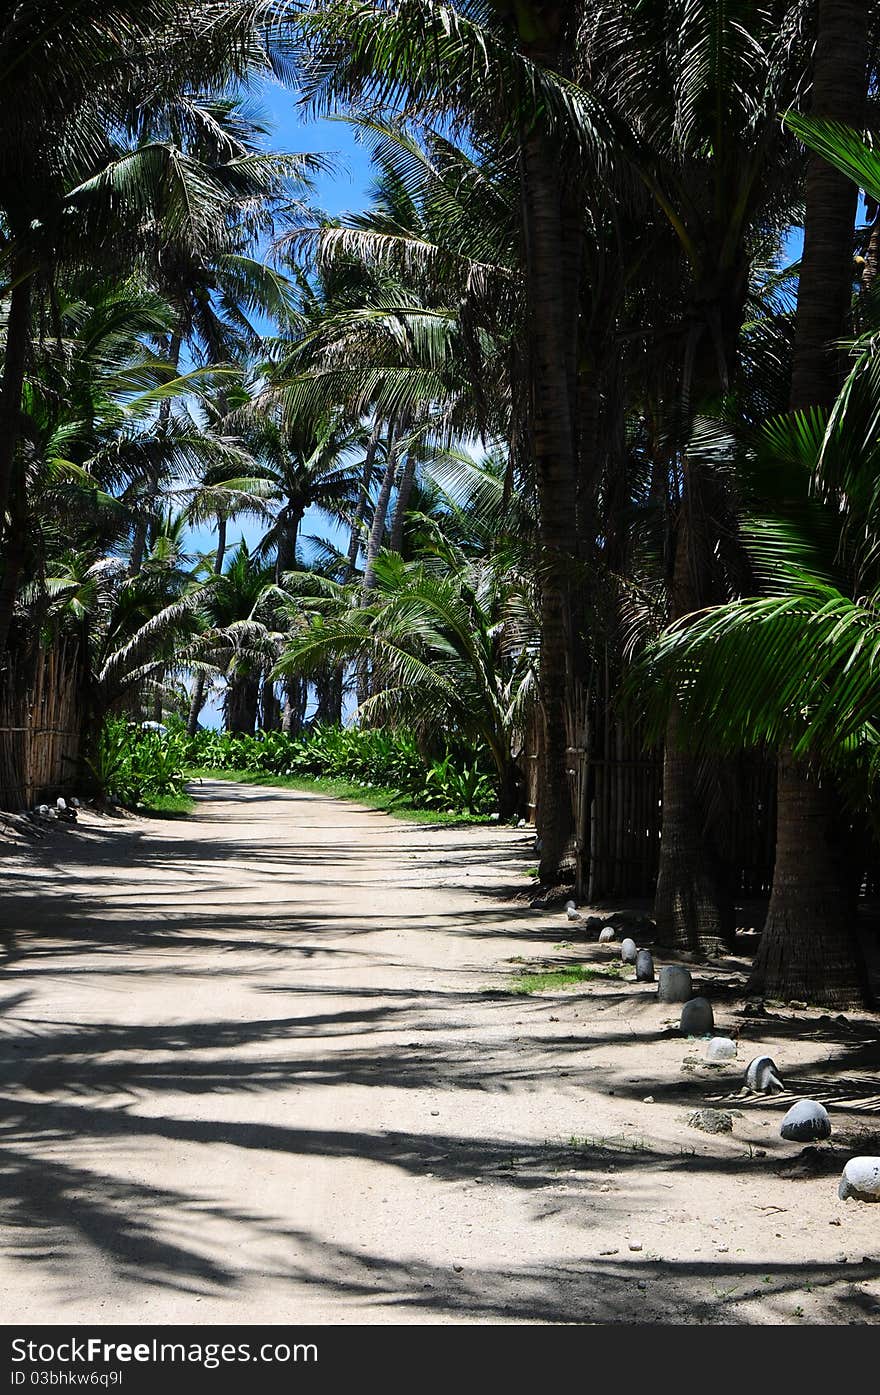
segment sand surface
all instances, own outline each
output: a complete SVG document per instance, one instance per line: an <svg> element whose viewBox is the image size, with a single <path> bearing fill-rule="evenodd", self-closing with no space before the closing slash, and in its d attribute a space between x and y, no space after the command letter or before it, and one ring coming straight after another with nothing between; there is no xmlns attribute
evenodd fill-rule
<svg viewBox="0 0 880 1395"><path fill-rule="evenodd" d="M701 1066L704 1045L671 1034L674 1015L650 986L602 978L571 991L519 998L502 991L521 966L513 962L614 964L615 947L572 945L565 916L511 899L535 859L528 831L415 826L317 795L205 782L196 815L183 821L85 818L31 848L8 848L3 859L2 927L16 934L18 952L0 972L0 1297L7 1322L676 1322L876 1322L880 1313L880 1208L836 1199L841 1163L855 1152L880 1152L880 1034L877 1016L849 1014L847 1022L771 1006L765 1018L743 1014L738 960L694 973L715 999L717 1027L739 1036L739 1060L722 1069ZM833 1157L809 1155L777 1134L783 1112L802 1093L826 1101L835 1125ZM746 1060L766 1050L778 1060L791 1092L772 1100L737 1097ZM733 1134L710 1137L687 1126L688 1114L704 1105L735 1110Z"/></svg>

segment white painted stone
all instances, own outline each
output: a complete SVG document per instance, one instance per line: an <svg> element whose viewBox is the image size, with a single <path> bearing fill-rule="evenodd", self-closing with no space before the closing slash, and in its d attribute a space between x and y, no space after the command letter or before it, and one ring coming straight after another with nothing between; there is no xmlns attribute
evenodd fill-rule
<svg viewBox="0 0 880 1395"><path fill-rule="evenodd" d="M722 1061L734 1059L737 1053L737 1047L734 1041L725 1037L714 1037L707 1043L706 1056L709 1061Z"/></svg>
<svg viewBox="0 0 880 1395"><path fill-rule="evenodd" d="M754 1058L747 1066L745 1076L747 1086L753 1091L762 1093L781 1092L784 1088L779 1071L773 1059L765 1055Z"/></svg>
<svg viewBox="0 0 880 1395"><path fill-rule="evenodd" d="M866 1156L852 1159L845 1165L837 1193L841 1199L853 1198L858 1200L870 1202L880 1202L880 1157L870 1157Z"/></svg>
<svg viewBox="0 0 880 1395"><path fill-rule="evenodd" d="M633 965L636 961L638 951L635 943L631 938L627 937L621 942L620 951L622 962Z"/></svg>
<svg viewBox="0 0 880 1395"><path fill-rule="evenodd" d="M828 1138L831 1133L831 1124L828 1114L823 1105L813 1100L805 1099L796 1102L788 1111L782 1122L780 1133L783 1138L790 1141L811 1142Z"/></svg>

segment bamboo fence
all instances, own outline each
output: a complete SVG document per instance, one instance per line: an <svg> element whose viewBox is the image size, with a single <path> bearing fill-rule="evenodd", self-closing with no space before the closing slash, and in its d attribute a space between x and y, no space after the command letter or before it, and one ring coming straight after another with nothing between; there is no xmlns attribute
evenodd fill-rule
<svg viewBox="0 0 880 1395"><path fill-rule="evenodd" d="M81 732L79 667L76 645L61 643L25 656L16 654L0 673L0 809L17 811L73 791L77 773Z"/></svg>
<svg viewBox="0 0 880 1395"><path fill-rule="evenodd" d="M585 892L587 902L616 897L652 898L656 884L662 826L662 758L659 752L646 751L642 732L606 716L601 707L581 695L570 700L568 715L568 765L573 823L571 858L579 893ZM775 852L775 767L772 759L751 756L725 763L724 777L707 820L707 837L715 843L719 861L728 869L731 894L737 899L769 896ZM541 726L535 719L527 730L523 757L530 822L537 821Z"/></svg>

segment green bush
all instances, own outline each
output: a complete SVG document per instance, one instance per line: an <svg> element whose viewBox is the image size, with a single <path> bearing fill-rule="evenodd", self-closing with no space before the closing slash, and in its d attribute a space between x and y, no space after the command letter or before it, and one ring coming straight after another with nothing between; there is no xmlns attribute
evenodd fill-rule
<svg viewBox="0 0 880 1395"><path fill-rule="evenodd" d="M425 760L412 732L317 726L295 739L274 731L253 736L204 730L189 738L181 725L163 733L144 729L118 718L107 721L87 762L94 787L100 795L131 806L157 798L182 795L187 771L201 769L295 778L324 778L396 792L416 807L455 813L487 815L498 808L494 783L477 752L465 750L448 751L440 760Z"/></svg>
<svg viewBox="0 0 880 1395"><path fill-rule="evenodd" d="M327 778L392 790L404 795L417 807L475 814L488 814L498 807L494 782L474 751L448 752L442 759L430 762L423 757L412 732L318 726L293 739L276 732L248 736L204 730L184 740L184 763L189 769L238 770L250 773L292 777Z"/></svg>
<svg viewBox="0 0 880 1395"><path fill-rule="evenodd" d="M124 805L132 806L158 797L181 796L186 778L184 769L185 737L143 729L118 717L106 722L85 762L93 787L99 797L115 799Z"/></svg>
<svg viewBox="0 0 880 1395"><path fill-rule="evenodd" d="M493 782L487 774L479 770L477 763L460 767L453 763L452 756L448 755L441 760L434 762L427 772L426 781L426 803L431 807L460 810L470 813L488 813L496 803Z"/></svg>

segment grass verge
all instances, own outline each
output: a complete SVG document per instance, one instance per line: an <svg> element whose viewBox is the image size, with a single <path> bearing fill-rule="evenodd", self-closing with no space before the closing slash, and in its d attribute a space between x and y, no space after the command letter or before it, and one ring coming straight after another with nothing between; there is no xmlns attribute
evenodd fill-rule
<svg viewBox="0 0 880 1395"><path fill-rule="evenodd" d="M582 983L605 979L620 979L622 970L614 966L597 968L580 965L574 965L568 968L543 972L523 973L513 979L507 991L514 994L525 995L545 991L551 991L575 987Z"/></svg>
<svg viewBox="0 0 880 1395"><path fill-rule="evenodd" d="M196 806L196 801L189 795L184 793L179 795L157 795L147 799L138 805L136 812L155 818L182 818L191 814Z"/></svg>
<svg viewBox="0 0 880 1395"><path fill-rule="evenodd" d="M374 786L366 788L353 782L329 778L283 776L239 770L217 770L206 768L187 770L188 780L211 779L269 787L321 793L337 798L350 800L382 811L396 818L416 823L453 826L472 825L497 826L498 820L483 816L421 808L412 804L406 795L394 789Z"/></svg>

